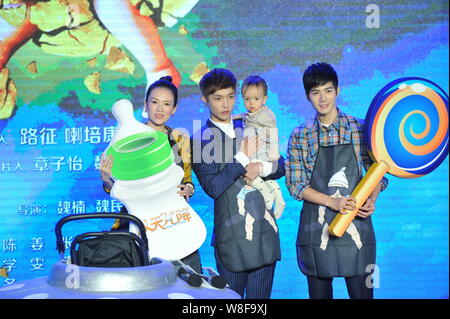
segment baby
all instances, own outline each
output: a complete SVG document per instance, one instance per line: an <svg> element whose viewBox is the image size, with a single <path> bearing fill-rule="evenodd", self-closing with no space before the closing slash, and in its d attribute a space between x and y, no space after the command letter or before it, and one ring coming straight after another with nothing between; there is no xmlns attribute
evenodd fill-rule
<svg viewBox="0 0 450 319"><path fill-rule="evenodd" d="M245 106L248 112L244 114L243 118L244 130L244 136L252 136L257 135L259 139L266 143L266 147L260 148L253 158L249 158L251 162L262 162L265 168L263 171L266 175L270 174L271 166L267 170L267 166L272 161L276 161L279 159L278 140L278 133L275 114L266 106L268 88L264 79L258 76L250 76L242 83L241 91L244 101ZM274 217L278 219L281 215L286 205L282 195L280 187L276 181L271 180L264 181L261 177L258 177L251 182L251 186L258 190L264 198L267 210L271 210L275 201Z"/></svg>

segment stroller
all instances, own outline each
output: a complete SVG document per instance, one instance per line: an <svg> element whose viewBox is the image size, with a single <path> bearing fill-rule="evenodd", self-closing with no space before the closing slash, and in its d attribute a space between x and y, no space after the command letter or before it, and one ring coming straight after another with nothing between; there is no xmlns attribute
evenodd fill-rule
<svg viewBox="0 0 450 319"><path fill-rule="evenodd" d="M216 289L221 284L226 285L218 279L213 277L202 279L199 274L192 273L188 266L156 257L149 260L148 245L144 224L135 216L126 214L96 213L92 214L71 215L60 219L55 226L57 249L64 258L64 251L69 249L64 243L61 229L67 222L79 220L102 218L115 219L126 219L136 224L141 236L124 231L105 231L87 232L75 237L70 246L70 255L71 261L58 260L52 267L48 276L25 281L0 290L0 299L50 298L67 299L119 298L130 299L162 299L185 298L218 299L233 299L241 297L231 289Z"/></svg>
<svg viewBox="0 0 450 319"><path fill-rule="evenodd" d="M148 253L148 241L144 224L141 220L134 216L129 214L103 213L86 213L88 214L72 215L64 217L58 221L55 227L55 231L57 242L57 249L63 259L64 256L65 246L62 236L62 226L68 222L87 219L101 219L105 218L126 220L134 222L138 226L140 233L140 237L131 232L125 231L111 231L89 232L76 236L71 243L70 252L70 263L76 265L90 267L108 267L112 268L133 267L146 266L150 265Z"/></svg>
<svg viewBox="0 0 450 319"><path fill-rule="evenodd" d="M59 220L55 227L55 231L57 240L57 247L62 259L64 255L65 247L62 237L61 227L67 222L86 219L101 218L107 218L125 220L134 222L138 226L141 238L132 232L117 230L97 232L90 232L84 233L75 237L71 244L70 251L70 263L75 265L89 267L97 267L120 268L146 266L158 264L162 262L159 258L153 258L149 261L148 248L148 241L144 224L136 216L129 214L101 213L89 213L91 214L70 215ZM197 274L192 268L185 264L180 260L170 262L174 268L174 272L191 286L196 287L200 287L204 281L209 286L220 289L225 288L227 284L225 279L217 274L212 268L204 268L208 275Z"/></svg>

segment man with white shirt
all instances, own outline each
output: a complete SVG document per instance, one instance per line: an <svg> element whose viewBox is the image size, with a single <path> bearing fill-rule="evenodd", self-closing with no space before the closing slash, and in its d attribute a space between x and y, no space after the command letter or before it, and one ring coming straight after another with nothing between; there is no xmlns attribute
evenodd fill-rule
<svg viewBox="0 0 450 319"><path fill-rule="evenodd" d="M283 156L276 162L250 163L249 157L257 150L257 139L243 139L243 125L241 119L231 120L236 96L236 77L227 69L214 69L203 76L199 84L203 101L209 109L209 118L200 131L194 133L191 139L192 151L193 169L203 190L214 199L214 227L212 244L214 248L218 272L226 278L229 286L244 298L253 299L265 299L270 298L276 261L281 258L278 229L272 210L266 211L264 200L260 193L246 184L258 176L264 179L279 179L285 175Z"/></svg>

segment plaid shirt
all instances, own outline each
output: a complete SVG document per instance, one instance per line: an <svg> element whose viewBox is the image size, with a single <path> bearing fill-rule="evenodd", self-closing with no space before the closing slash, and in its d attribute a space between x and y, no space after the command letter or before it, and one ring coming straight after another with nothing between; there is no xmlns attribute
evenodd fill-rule
<svg viewBox="0 0 450 319"><path fill-rule="evenodd" d="M292 197L301 201L303 198L302 194L305 189L310 186L310 179L313 171L319 148L319 144L322 146L332 146L340 144L352 144L355 152L359 171L362 175L363 168L367 170L373 162L369 156L365 147L363 131L364 127L364 121L345 114L338 109L338 115L335 121L328 127L321 125L317 116L294 129L289 137L286 164L286 185ZM381 190L385 189L388 183L388 179L384 178L380 182L382 186Z"/></svg>

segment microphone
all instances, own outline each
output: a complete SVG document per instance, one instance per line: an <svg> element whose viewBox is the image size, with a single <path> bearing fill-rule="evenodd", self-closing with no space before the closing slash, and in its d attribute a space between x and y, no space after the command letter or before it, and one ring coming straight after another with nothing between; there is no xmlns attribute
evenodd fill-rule
<svg viewBox="0 0 450 319"><path fill-rule="evenodd" d="M194 287L200 287L204 279L210 286L220 289L224 289L227 285L227 282L225 278L221 276L211 268L207 267L203 269L210 275L199 274L188 265L185 264L180 261L171 262L178 268L178 276L185 281L190 285Z"/></svg>
<svg viewBox="0 0 450 319"><path fill-rule="evenodd" d="M185 281L190 285L194 287L200 287L202 283L202 277L199 275L193 272L189 269L184 267L184 265L182 265L178 270L178 275L181 279Z"/></svg>
<svg viewBox="0 0 450 319"><path fill-rule="evenodd" d="M226 279L221 276L217 275L213 276L208 276L200 274L199 276L205 280L212 286L219 289L222 289L226 287L227 283Z"/></svg>

